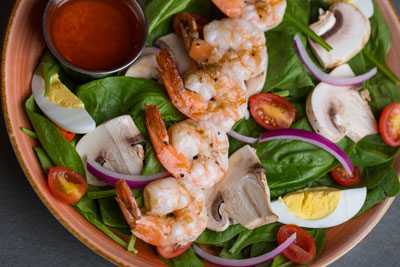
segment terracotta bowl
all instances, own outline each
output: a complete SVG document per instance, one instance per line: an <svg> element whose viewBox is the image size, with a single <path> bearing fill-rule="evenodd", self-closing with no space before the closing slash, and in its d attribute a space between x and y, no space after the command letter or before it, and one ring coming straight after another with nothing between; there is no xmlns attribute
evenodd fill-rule
<svg viewBox="0 0 400 267"><path fill-rule="evenodd" d="M26 1L18 0L14 8L8 27L3 50L2 81L2 100L3 110L8 131L13 147L20 163L30 183L40 198L50 211L69 231L90 248L112 262L122 266L166 266L156 255L152 248L140 242L136 245L140 253L136 256L128 252L117 244L88 222L76 211L71 206L64 204L53 197L48 188L44 174L34 153L32 147L38 144L20 131L20 127L31 128L24 110L24 102L31 93L30 84L33 72L45 48L41 30L42 11L47 1L43 0L32 0ZM327 265L346 253L364 238L379 221L392 203L393 199L388 199L383 203L376 206L363 215L340 226L332 228L327 231L326 243L323 252L313 266L320 266ZM388 62L391 69L400 77L400 60L396 61L400 56L400 24L395 12L389 0L377 0L387 22L390 26L393 40ZM396 162L397 172L400 168L400 161Z"/></svg>

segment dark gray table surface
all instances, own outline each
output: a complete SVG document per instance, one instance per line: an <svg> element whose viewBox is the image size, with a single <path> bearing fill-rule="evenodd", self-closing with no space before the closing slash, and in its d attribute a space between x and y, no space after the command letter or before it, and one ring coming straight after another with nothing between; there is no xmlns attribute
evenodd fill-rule
<svg viewBox="0 0 400 267"><path fill-rule="evenodd" d="M0 210L0 266L113 266L109 262L88 248L66 230L52 215L45 207L32 189L20 167L10 143L3 119L0 119ZM396 199L384 217L368 236L352 250L330 266L400 266L400 222L400 200ZM0 0L0 37L2 40L13 4L15 0ZM400 0L393 0L396 10L400 10Z"/></svg>

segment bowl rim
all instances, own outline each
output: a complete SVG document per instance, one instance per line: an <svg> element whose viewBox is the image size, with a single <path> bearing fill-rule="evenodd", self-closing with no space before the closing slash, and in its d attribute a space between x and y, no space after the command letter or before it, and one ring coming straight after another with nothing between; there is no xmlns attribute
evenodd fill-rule
<svg viewBox="0 0 400 267"><path fill-rule="evenodd" d="M25 175L35 192L43 203L57 220L73 235L86 246L99 255L111 262L120 266L129 266L122 262L117 258L98 248L94 243L82 236L70 226L52 206L46 199L39 189L30 173L28 168L24 161L16 140L9 115L5 91L6 93L6 76L5 69L6 55L11 29L14 23L14 18L19 7L23 0L16 0L9 18L2 45L1 79L1 98L3 115L8 135L13 149L19 163ZM388 210L395 198L387 198L384 202L380 204L383 208L378 216L374 218L372 223L363 231L359 235L353 242L349 242L335 255L328 258L323 264L323 266L327 266L341 257L353 248L366 237L379 222ZM394 7L392 2L389 0L386 1L397 18L399 25L400 23L400 18Z"/></svg>

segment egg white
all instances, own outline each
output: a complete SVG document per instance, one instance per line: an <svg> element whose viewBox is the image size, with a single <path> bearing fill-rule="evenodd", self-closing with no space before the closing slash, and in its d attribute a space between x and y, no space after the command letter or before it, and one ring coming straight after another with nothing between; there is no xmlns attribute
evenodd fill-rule
<svg viewBox="0 0 400 267"><path fill-rule="evenodd" d="M350 3L359 9L367 18L371 18L373 16L374 12L374 8L373 1L371 0L354 0Z"/></svg>
<svg viewBox="0 0 400 267"><path fill-rule="evenodd" d="M365 201L367 193L367 189L365 187L361 188L341 190L341 196L337 206L333 212L327 216L323 218L315 220L309 220L298 218L294 214L290 212L283 200L284 199L273 201L271 204L272 211L279 217L278 222L286 224L295 224L301 227L314 228L324 228L336 226L345 222L349 220L356 215L363 205Z"/></svg>
<svg viewBox="0 0 400 267"><path fill-rule="evenodd" d="M54 103L49 100L45 95L45 80L40 75L34 74L32 81L32 90L35 101L44 114L52 121L57 125L62 128L68 131L80 134L87 133L92 131L96 128L96 123L86 110L82 107L78 108L70 108L61 106Z"/></svg>

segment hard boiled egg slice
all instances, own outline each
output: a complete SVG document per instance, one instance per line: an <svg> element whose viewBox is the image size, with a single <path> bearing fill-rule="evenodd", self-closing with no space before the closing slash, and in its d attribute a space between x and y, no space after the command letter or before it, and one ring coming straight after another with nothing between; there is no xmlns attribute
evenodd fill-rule
<svg viewBox="0 0 400 267"><path fill-rule="evenodd" d="M367 191L366 187L354 189L339 190L331 188L320 187L316 188L308 188L291 193L271 203L272 211L279 217L278 221L285 224L295 224L301 227L316 228L323 228L332 227L343 223L355 216L362 207L366 198Z"/></svg>
<svg viewBox="0 0 400 267"><path fill-rule="evenodd" d="M324 1L331 5L338 2L346 2L353 5L354 6L360 10L367 18L371 18L373 16L374 12L374 8L373 1L371 0L326 0Z"/></svg>
<svg viewBox="0 0 400 267"><path fill-rule="evenodd" d="M32 81L32 90L35 101L44 114L58 126L68 131L81 134L95 130L96 124L94 120L84 108L84 103L77 97L61 82L57 73L51 76L48 96L45 96L45 80L38 70L34 75Z"/></svg>

